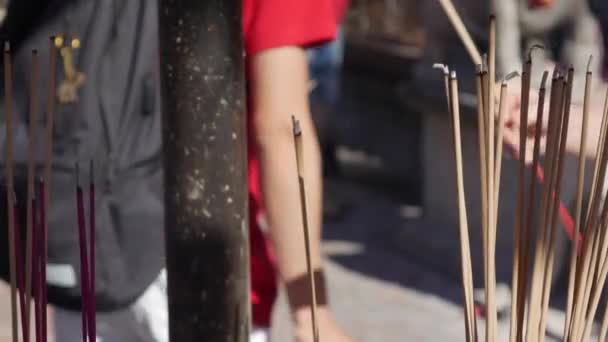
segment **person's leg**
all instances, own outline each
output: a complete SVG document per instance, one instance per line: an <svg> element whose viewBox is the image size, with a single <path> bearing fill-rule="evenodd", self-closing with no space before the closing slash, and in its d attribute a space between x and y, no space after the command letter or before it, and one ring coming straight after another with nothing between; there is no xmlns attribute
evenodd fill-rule
<svg viewBox="0 0 608 342"><path fill-rule="evenodd" d="M155 342L166 342L169 340L168 321L167 283L166 271L164 268L157 279L150 286L138 300L133 307L133 311L136 321L141 325Z"/></svg>

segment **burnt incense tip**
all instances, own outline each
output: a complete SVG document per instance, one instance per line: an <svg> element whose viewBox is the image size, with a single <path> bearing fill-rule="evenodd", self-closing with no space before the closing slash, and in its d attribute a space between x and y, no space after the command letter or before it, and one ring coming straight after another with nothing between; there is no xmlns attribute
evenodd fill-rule
<svg viewBox="0 0 608 342"><path fill-rule="evenodd" d="M437 63L433 64L433 66L434 69L439 69L443 71L444 75L447 76L449 75L449 69L447 65L441 63Z"/></svg>
<svg viewBox="0 0 608 342"><path fill-rule="evenodd" d="M451 71L450 75L450 79L455 80L457 79L457 75L456 71Z"/></svg>
<svg viewBox="0 0 608 342"><path fill-rule="evenodd" d="M509 81L514 78L519 77L520 75L518 71L513 71L505 76L502 82L503 86L506 86L508 82Z"/></svg>
<svg viewBox="0 0 608 342"><path fill-rule="evenodd" d="M591 67L593 60L593 55L590 55L589 58L587 66L587 73L592 73L591 68Z"/></svg>
<svg viewBox="0 0 608 342"><path fill-rule="evenodd" d="M94 161L92 160L91 159L89 165L89 169L90 179L91 183L93 183L94 177Z"/></svg>
<svg viewBox="0 0 608 342"><path fill-rule="evenodd" d="M541 85L540 89L546 89L546 85L548 77L548 71L544 71L542 76Z"/></svg>
<svg viewBox="0 0 608 342"><path fill-rule="evenodd" d="M476 74L480 75L481 73L482 75L483 69L483 65L481 64L477 64L476 67Z"/></svg>
<svg viewBox="0 0 608 342"><path fill-rule="evenodd" d="M489 17L489 21L492 22L496 20L496 16L495 14L491 14Z"/></svg>
<svg viewBox="0 0 608 342"><path fill-rule="evenodd" d="M79 177L80 177L79 173L80 173L79 167L79 163L77 161L75 164L75 178L77 187L81 186L80 185L80 181Z"/></svg>
<svg viewBox="0 0 608 342"><path fill-rule="evenodd" d="M300 124L299 120L295 119L295 116L292 117L293 123L293 133L295 137L300 137L302 133Z"/></svg>
<svg viewBox="0 0 608 342"><path fill-rule="evenodd" d="M532 63L532 56L534 51L537 50L545 50L545 48L543 45L539 44L534 44L533 47L532 45L528 51L528 59L527 63Z"/></svg>

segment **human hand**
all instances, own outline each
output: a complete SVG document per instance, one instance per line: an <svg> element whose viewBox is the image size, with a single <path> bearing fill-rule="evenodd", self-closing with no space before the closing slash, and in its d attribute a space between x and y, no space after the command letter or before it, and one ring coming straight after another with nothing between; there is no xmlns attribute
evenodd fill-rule
<svg viewBox="0 0 608 342"><path fill-rule="evenodd" d="M529 95L527 121L524 123L521 122L521 108L522 104L521 87L521 82L509 87L506 99L507 102L504 125L504 133L503 142L513 158L520 159L521 148L526 148L523 152L525 164L532 163L536 135L538 129L539 155L544 153L544 146L546 141L548 118L549 94L542 96L543 103L542 122L538 122L540 93L537 89L531 88ZM524 143L525 147L521 146L522 142L520 138L522 128L525 135Z"/></svg>

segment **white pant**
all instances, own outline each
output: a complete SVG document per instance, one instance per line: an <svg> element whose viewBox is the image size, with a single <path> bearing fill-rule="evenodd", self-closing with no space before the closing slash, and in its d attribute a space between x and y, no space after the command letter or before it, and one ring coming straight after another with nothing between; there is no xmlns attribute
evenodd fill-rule
<svg viewBox="0 0 608 342"><path fill-rule="evenodd" d="M168 317L166 272L164 269L157 279L131 307L123 312L106 314L97 314L97 342L128 342L133 341L168 342ZM54 308L56 342L82 342L81 331L81 316L80 312L69 311L58 308ZM250 342L269 342L269 329L254 327L250 336ZM130 335L127 337L118 333L120 325L126 325Z"/></svg>

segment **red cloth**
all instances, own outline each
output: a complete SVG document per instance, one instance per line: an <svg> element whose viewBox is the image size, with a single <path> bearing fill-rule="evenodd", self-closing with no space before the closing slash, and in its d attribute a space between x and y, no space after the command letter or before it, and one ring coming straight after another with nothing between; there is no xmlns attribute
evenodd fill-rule
<svg viewBox="0 0 608 342"><path fill-rule="evenodd" d="M324 43L330 40L334 39L337 26L337 9L331 1L321 0L243 0L243 31L246 54L249 58L257 53L274 48L285 46L297 46L306 47ZM260 230L259 219L263 213L258 174L258 166L252 134L252 116L256 113L248 112L248 156L249 170L248 174L250 211L250 247L251 291L253 323L257 326L266 327L270 325L271 312L277 293L277 277L273 253L264 233ZM252 103L248 101L249 108L253 108Z"/></svg>

